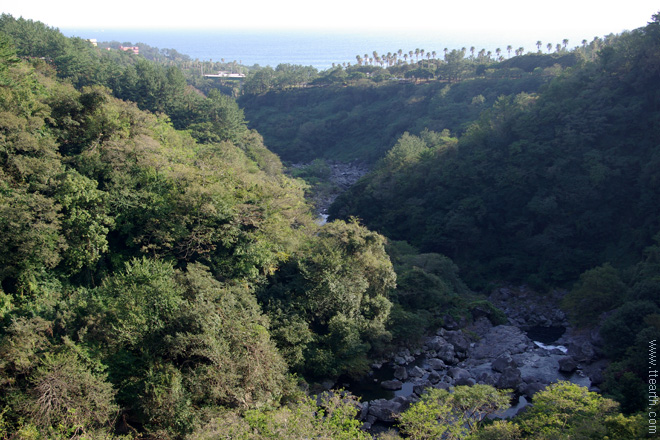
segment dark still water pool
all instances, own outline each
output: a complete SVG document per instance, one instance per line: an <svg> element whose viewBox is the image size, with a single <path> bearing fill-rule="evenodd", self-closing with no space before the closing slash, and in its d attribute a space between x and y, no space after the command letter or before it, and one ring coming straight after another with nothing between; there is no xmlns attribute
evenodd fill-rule
<svg viewBox="0 0 660 440"><path fill-rule="evenodd" d="M551 344L555 342L565 333L566 329L567 328L559 326L553 327L546 327L536 326L532 327L526 331L527 335L532 341L536 341L540 342L544 344Z"/></svg>

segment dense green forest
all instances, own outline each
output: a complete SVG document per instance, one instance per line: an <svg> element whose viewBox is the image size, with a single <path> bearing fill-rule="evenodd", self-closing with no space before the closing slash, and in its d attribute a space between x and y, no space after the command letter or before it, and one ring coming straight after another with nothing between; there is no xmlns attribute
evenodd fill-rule
<svg viewBox="0 0 660 440"><path fill-rule="evenodd" d="M462 51L457 55L447 54L447 60L432 60L438 70L457 63L462 74L452 79L437 77L420 82L409 80L396 80L397 76L403 78L406 72L414 72L416 64L396 65L386 68L378 66L352 66L347 68L337 67L332 72L341 72L343 80L318 84L318 80L310 82L307 87L283 87L258 88L259 94L250 86L258 72L248 76L243 94L238 101L250 122L265 138L270 148L286 161L310 161L318 158L348 161L357 160L371 164L381 158L404 132L420 133L425 129L440 131L447 129L456 134L461 133L502 95L513 95L524 92L533 93L564 69L586 59L583 53L526 54L501 61L465 58L466 52ZM353 73L363 71L369 74L356 77Z"/></svg>
<svg viewBox="0 0 660 440"><path fill-rule="evenodd" d="M364 375L371 360L384 355L403 342L412 343L452 314L471 321L474 310L486 307L484 297L468 289L450 255L462 263L467 256L397 233L356 210L373 229L350 217L320 226L304 196L305 182L286 176L280 159L266 148L261 134L248 127L242 108L221 89L190 77L190 60L171 51L151 58L99 48L40 23L3 14L0 20L0 437L10 439L166 439L269 438L370 439L373 435L360 429L356 399L340 391L313 396L314 384L321 379ZM644 260L627 269L604 265L583 274L566 305L579 312L594 295L603 296L603 311L614 310L602 330L615 363L611 393L627 407L575 385L559 383L539 393L531 410L511 420L493 422L485 417L510 405L509 392L484 385L428 392L398 418L399 433L384 433L380 438L600 438L623 439L644 438L646 422L630 390L640 385L640 358L628 355L657 331L658 247L648 247ZM464 149L490 155L490 141L501 148L513 131L514 115L529 112L576 80L587 92L590 78L611 86L600 105L614 114L596 115L579 108L573 113L609 122L592 135L611 140L608 149L616 153L617 115L626 114L641 132L628 132L627 149L640 149L622 158L613 154L606 159L627 164L626 171L596 162L594 173L604 192L624 189L606 179L637 171L644 197L628 201L631 208L652 217L652 189L641 183L653 181L651 130L657 130L657 67L658 22L621 38L594 61L584 61L540 90L543 81L531 76L496 84L519 97L496 99L493 91L475 100L470 86L495 80L482 77L469 84L404 84L413 93L450 96L462 89L474 107L463 106L451 129L466 134L456 141L449 132L420 131L420 137L406 134L363 183L411 171L444 155L446 160ZM647 246L657 224L647 216L646 222L634 223L635 247ZM387 87L357 85L358 93L390 94ZM620 94L629 98L628 107L607 106ZM588 141L574 126L570 133L590 152ZM378 189L394 201L396 187ZM544 135L541 125L528 128L526 133ZM480 121L472 127L465 124L482 110ZM350 191L337 209L359 195ZM377 230L414 243L389 240ZM597 288L604 274L609 290ZM329 88L317 87L311 94L329 93ZM625 94L606 80L624 84ZM474 257L481 277L484 262ZM493 250L484 236L484 253ZM490 318L497 323L502 316L494 311Z"/></svg>
<svg viewBox="0 0 660 440"><path fill-rule="evenodd" d="M634 353L646 353L645 345L658 334L657 313L660 300L658 253L660 222L659 164L660 100L656 84L660 83L660 16L647 26L613 38L596 59L568 69L537 92L502 96L457 138L447 131L423 131L417 135L405 133L369 174L339 198L329 211L336 218L359 216L369 227L393 239L406 240L424 252L439 252L453 259L461 269L461 274L471 287L484 288L494 281L527 282L541 290L559 286L574 287L564 304L581 327L602 324L601 331L609 355L621 362L613 364L607 390L625 400L627 407L639 409L644 405L641 392L647 379L646 362Z"/></svg>

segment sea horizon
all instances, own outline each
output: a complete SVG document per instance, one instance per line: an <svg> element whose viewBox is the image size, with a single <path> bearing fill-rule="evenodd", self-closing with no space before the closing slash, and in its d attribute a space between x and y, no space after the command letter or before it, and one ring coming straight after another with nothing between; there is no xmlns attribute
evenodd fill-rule
<svg viewBox="0 0 660 440"><path fill-rule="evenodd" d="M60 28L63 35L107 42L114 41L135 45L144 44L161 49L174 49L178 52L190 56L192 60L236 62L248 66L269 66L274 68L279 64L310 65L320 70L330 69L334 64L356 64L356 55L372 54L375 50L380 55L397 52L400 48L404 53L421 49L428 53L435 52L435 58L443 58L445 49L450 50L475 47L476 53L482 49L492 52L494 57L498 47L505 58L510 57L506 46L511 46L514 51L521 47L527 52L537 52L536 41L542 41L541 52L547 53L547 44L551 43L553 48L567 38L570 48L580 45L583 39L591 42L597 35L587 36L577 31L561 36L546 34L535 36L530 31L520 32L503 31L495 32L406 30L370 31L287 30L205 29L144 29L122 28L109 29L91 28Z"/></svg>

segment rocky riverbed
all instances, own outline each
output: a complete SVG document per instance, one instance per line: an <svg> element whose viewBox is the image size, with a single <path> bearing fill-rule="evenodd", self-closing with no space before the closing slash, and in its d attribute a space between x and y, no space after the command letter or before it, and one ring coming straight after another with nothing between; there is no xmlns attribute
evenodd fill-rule
<svg viewBox="0 0 660 440"><path fill-rule="evenodd" d="M371 373L363 380L379 387L391 395L379 398L365 397L362 404L361 417L365 429L391 424L396 420L396 415L403 411L430 387L447 389L456 385L488 384L503 389L511 389L520 402L505 415L511 416L540 390L559 380L567 380L592 388L602 382L602 371L605 365L598 348L598 339L594 335L575 332L570 327L563 313L552 303L562 296L562 292L553 292L554 297L543 303L531 290L524 287L515 288L503 287L493 292L490 299L507 313L509 321L506 325L493 325L487 316L482 316L469 325L459 328L454 321L424 339L422 346L414 350L402 349L389 360L374 364ZM558 341L545 343L531 340L525 330L540 328L567 329Z"/></svg>
<svg viewBox="0 0 660 440"><path fill-rule="evenodd" d="M512 416L530 400L536 392L557 381L567 380L595 389L603 381L602 372L607 364L601 353L598 332L578 332L571 327L559 305L565 291L557 290L541 295L526 286L502 286L492 291L488 299L507 315L508 323L494 326L486 313L469 325L464 322L458 323L449 318L435 334L426 337L420 347L414 349L404 348L386 360L374 364L369 374L360 381L351 383L325 384L326 388L342 387L362 397L360 416L365 430L372 430L376 426L387 426L396 422L396 415L401 413L430 387L447 389L456 385L488 384L501 389L511 389L517 401L504 416ZM327 184L311 195L323 223L327 217L327 211L334 199L368 172L368 167L359 163L346 163L329 161L330 173Z"/></svg>
<svg viewBox="0 0 660 440"><path fill-rule="evenodd" d="M313 188L309 198L315 206L323 222L328 218L328 209L335 199L363 176L369 172L368 166L360 162L351 162L325 161L329 168L329 172L327 178L323 179L323 184L319 185ZM300 168L310 165L300 163L291 165L291 168Z"/></svg>

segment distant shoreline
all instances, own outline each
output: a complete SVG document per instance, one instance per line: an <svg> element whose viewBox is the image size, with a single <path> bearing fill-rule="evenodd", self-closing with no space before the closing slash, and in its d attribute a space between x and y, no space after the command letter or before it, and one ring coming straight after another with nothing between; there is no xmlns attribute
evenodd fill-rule
<svg viewBox="0 0 660 440"><path fill-rule="evenodd" d="M569 47L578 46L583 39L592 40L595 35L563 35L552 39L548 36L506 32L477 34L469 32L445 34L422 31L415 33L398 31L373 33L360 31L336 33L305 31L243 30L123 29L61 28L63 35L84 38L135 44L143 43L161 49L173 49L194 59L219 61L223 59L228 62L236 61L247 66L259 65L275 67L279 64L311 65L320 70L330 69L333 64L356 63L356 56L375 51L384 54L401 49L405 52L421 49L436 51L439 57L443 56L443 50L475 47L477 51L483 49L494 52L498 47L504 51L509 44L515 48L524 47L526 51L536 51L536 42L558 44L564 39L569 39Z"/></svg>

